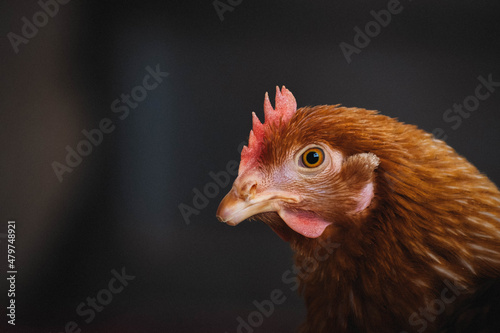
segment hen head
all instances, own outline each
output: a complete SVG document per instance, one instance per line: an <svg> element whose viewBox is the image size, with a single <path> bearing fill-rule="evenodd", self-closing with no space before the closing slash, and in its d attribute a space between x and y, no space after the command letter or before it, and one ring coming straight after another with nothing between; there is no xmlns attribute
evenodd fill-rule
<svg viewBox="0 0 500 333"><path fill-rule="evenodd" d="M248 218L254 217L265 222L275 230L283 239L303 242L310 238L318 238L327 230L348 229L359 226L367 212L375 205L374 201L376 169L380 162L379 158L368 149L367 142L353 142L363 140L364 125L363 118L367 116L376 116L376 112L359 109L350 109L334 106L323 106L297 109L296 101L291 92L284 87L280 91L277 86L276 95L276 106L273 110L267 94L264 103L265 121L263 125L253 113L253 129L250 134L248 147L243 147L238 175L231 190L225 197L218 208L217 215L220 220L233 226Z"/></svg>

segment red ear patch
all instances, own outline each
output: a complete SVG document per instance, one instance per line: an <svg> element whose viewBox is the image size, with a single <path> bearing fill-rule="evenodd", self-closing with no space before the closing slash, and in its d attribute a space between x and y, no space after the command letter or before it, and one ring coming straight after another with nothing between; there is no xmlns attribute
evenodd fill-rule
<svg viewBox="0 0 500 333"><path fill-rule="evenodd" d="M374 187L372 182L371 182L364 186L364 187L359 194L358 200L358 204L355 210L356 213L365 210L370 204L374 196Z"/></svg>
<svg viewBox="0 0 500 333"><path fill-rule="evenodd" d="M241 174L248 168L256 163L262 151L262 145L266 128L270 127L270 124L277 125L281 122L282 125L287 124L297 110L297 104L295 98L291 92L283 86L281 92L277 86L276 89L276 98L275 96L276 107L274 110L269 99L268 93L265 94L264 107L265 121L263 125L254 113L252 113L252 118L253 128L250 133L248 147L244 146L241 152L241 159L239 169L239 174Z"/></svg>

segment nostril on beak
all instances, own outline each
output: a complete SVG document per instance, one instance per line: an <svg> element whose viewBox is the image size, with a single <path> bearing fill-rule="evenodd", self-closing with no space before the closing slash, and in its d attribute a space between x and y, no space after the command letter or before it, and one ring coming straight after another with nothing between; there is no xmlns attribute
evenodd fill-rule
<svg viewBox="0 0 500 333"><path fill-rule="evenodd" d="M249 192L252 197L255 196L257 189L257 183L254 183L251 187Z"/></svg>
<svg viewBox="0 0 500 333"><path fill-rule="evenodd" d="M257 189L257 182L255 181L251 181L246 183L241 187L240 193L240 197L246 201L250 200L251 199L255 196Z"/></svg>

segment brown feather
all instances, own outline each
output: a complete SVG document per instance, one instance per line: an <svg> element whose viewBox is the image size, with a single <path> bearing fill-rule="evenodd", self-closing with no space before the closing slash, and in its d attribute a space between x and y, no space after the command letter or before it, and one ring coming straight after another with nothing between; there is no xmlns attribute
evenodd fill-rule
<svg viewBox="0 0 500 333"><path fill-rule="evenodd" d="M411 321L411 315L440 298L449 281L463 291L458 299L447 305L443 313L431 320L426 320L425 332L436 332L441 327L458 325L449 318L460 318L459 310L471 300L484 283L500 277L500 193L491 181L445 143L412 125L408 125L369 110L336 106L318 106L299 109L286 126L272 125L266 133L259 165L263 173L277 168L297 149L309 143L322 142L343 153L346 158L338 176L327 175L307 183L296 181L293 185L295 191L311 194L303 206L292 208L312 210L325 219L333 222L318 239L309 239L291 230L276 213L266 213L256 216L289 238L292 247L296 252L296 267L302 267L314 255L322 241L338 242L340 246L323 261L319 262L316 269L300 276L300 292L304 296L308 310L307 319L300 332L416 332L424 326ZM357 214L348 214L354 203L353 197L369 180L374 182L375 196L367 210ZM350 157L362 153L373 153L381 160L376 170Z"/></svg>

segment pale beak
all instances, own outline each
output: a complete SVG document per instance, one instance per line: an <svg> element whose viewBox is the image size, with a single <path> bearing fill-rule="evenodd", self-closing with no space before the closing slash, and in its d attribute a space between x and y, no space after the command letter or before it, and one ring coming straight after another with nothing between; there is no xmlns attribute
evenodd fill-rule
<svg viewBox="0 0 500 333"><path fill-rule="evenodd" d="M273 190L263 190L261 193L258 185L260 179L257 175L244 173L236 179L230 192L224 197L219 206L216 215L219 220L228 224L234 226L246 219L260 213L271 212L280 212L284 203L297 203L301 200L298 195L291 193Z"/></svg>

